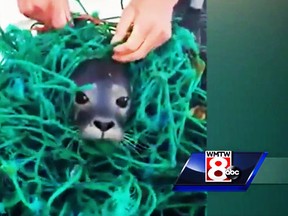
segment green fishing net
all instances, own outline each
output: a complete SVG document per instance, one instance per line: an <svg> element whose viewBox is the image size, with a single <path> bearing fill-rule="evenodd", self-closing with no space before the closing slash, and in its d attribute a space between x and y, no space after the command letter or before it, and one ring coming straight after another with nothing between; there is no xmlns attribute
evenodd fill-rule
<svg viewBox="0 0 288 216"><path fill-rule="evenodd" d="M0 213L11 215L45 215L112 216L141 216L159 213L159 215L194 215L198 208L205 205L206 193L179 193L172 191L173 184L186 161L192 152L203 150L206 142L206 121L195 118L190 112L191 104L206 104L206 92L197 87L201 76L197 71L198 49L193 37L190 32L174 25L172 38L165 44L151 53L143 60L129 64L129 74L133 88L133 106L135 110L126 126L124 139L115 147L99 142L88 142L82 139L70 119L74 93L80 89L91 88L90 84L78 86L69 78L78 64L85 59L111 56L113 47L110 43L112 36L110 24L96 25L90 22L80 21L77 25L36 35L27 30L22 30L10 25L5 31L1 30L0 41L1 64L0 69Z"/></svg>

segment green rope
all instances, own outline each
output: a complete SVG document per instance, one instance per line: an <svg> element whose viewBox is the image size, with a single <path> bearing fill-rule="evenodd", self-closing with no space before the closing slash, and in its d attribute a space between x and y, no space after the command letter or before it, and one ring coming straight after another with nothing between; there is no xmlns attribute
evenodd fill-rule
<svg viewBox="0 0 288 216"><path fill-rule="evenodd" d="M129 73L133 87L133 106L137 108L132 119L127 126L124 138L117 148L109 149L104 155L100 143L86 142L79 137L77 130L69 120L75 91L92 86L78 86L69 78L78 64L88 58L100 58L111 56L113 47L110 43L112 34L106 24L97 26L83 21L76 26L48 32L34 36L28 31L11 26L5 32L0 30L0 52L2 56L0 71L0 180L0 212L6 211L9 215L21 208L21 215L69 215L73 213L86 216L93 215L117 216L128 215L148 215L156 211L194 212L197 206L206 204L188 201L198 194L175 193L171 191L171 187L191 152L200 151L206 146L191 140L206 140L206 123L195 119L189 114L191 100L206 100L206 92L197 88L200 77L192 63L194 57L186 50L192 50L198 57L198 48L190 32L174 25L172 38L164 45L148 55L143 61L131 63Z"/></svg>

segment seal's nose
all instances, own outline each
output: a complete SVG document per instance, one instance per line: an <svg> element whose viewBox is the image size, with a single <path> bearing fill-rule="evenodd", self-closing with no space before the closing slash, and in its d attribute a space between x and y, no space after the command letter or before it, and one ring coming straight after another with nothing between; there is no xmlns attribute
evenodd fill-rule
<svg viewBox="0 0 288 216"><path fill-rule="evenodd" d="M93 122L95 126L96 127L102 131L102 132L106 132L107 131L113 127L114 127L115 123L113 121L107 122L103 122L96 120Z"/></svg>

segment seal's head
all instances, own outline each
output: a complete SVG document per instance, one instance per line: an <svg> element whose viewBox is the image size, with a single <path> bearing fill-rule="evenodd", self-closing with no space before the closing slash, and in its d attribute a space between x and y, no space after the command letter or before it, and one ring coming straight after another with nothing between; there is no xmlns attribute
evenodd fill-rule
<svg viewBox="0 0 288 216"><path fill-rule="evenodd" d="M123 127L128 117L131 101L130 102L131 86L128 77L126 66L109 59L90 59L92 60L87 60L79 64L71 77L78 86L82 86L88 84L92 84L94 88L81 92L76 92L74 104L74 117L77 125L84 139L88 139L92 140L101 139L115 141L120 141L123 137Z"/></svg>

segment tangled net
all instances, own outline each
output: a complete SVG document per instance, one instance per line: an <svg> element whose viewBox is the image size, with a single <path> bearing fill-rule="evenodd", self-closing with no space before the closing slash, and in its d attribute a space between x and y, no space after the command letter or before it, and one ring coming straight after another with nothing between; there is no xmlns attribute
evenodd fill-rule
<svg viewBox="0 0 288 216"><path fill-rule="evenodd" d="M113 47L110 43L112 26L108 22L98 25L83 20L74 26L33 36L31 32L11 26L5 31L1 30L0 41L0 52L2 56L0 71L0 212L10 215L39 215L118 216L139 216L155 214L182 215L193 215L199 206L205 205L205 193L176 193L172 191L172 186L184 164L192 152L202 151L206 142L206 122L193 117L190 112L191 104L206 103L206 92L196 87L201 76L195 64L199 60L197 47L190 32L174 25L172 38L164 45L151 53L143 60L130 64L130 73L134 90L133 97L133 106L137 108L127 126L124 139L117 148L112 149L100 143L93 143L82 140L73 124L69 121L74 93L83 88L90 88L90 86L77 86L70 78L74 68L82 61L88 58L100 58L111 55Z"/></svg>

